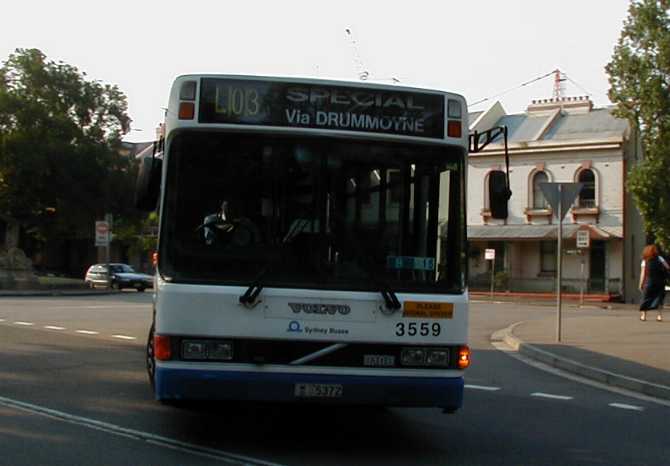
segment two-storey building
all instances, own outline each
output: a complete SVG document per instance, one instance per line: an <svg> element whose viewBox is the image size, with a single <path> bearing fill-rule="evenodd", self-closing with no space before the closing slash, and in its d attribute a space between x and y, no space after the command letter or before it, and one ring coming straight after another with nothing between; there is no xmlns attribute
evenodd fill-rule
<svg viewBox="0 0 670 466"><path fill-rule="evenodd" d="M470 154L468 172L468 222L470 282L471 289L487 289L491 279L491 266L495 267L498 285L512 291L549 292L555 290L557 222L540 188L542 182L581 182L584 186L564 220L564 242L563 283L566 291L579 292L582 285L587 293L622 297L630 302L638 299L639 254L644 242L644 236L638 212L625 188L627 172L640 156L638 137L625 120L614 117L610 108L595 108L587 97L566 97L532 102L525 113L507 115L499 102L484 112L470 114L470 131L481 131L496 126L507 125L510 157L510 183L513 194L508 206L509 216L506 220L492 219L488 204L488 179L492 171L505 170L503 145L501 138L479 153ZM590 247L585 249L576 248L577 230L588 231ZM484 258L484 250L490 248L496 251L495 265Z"/></svg>

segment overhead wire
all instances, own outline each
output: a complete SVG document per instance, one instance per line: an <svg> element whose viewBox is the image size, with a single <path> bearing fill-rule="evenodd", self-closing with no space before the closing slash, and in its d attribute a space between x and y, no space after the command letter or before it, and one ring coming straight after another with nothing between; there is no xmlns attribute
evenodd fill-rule
<svg viewBox="0 0 670 466"><path fill-rule="evenodd" d="M474 106L482 103L497 97L499 97L508 93L546 78L554 74L554 70L550 72L543 75L532 79L514 87L506 90L497 94L478 100L475 102L470 104L470 106Z"/></svg>
<svg viewBox="0 0 670 466"><path fill-rule="evenodd" d="M578 88L588 96L592 96L592 93L591 93L582 86L569 77L567 74L563 73L562 73L565 78L566 79Z"/></svg>

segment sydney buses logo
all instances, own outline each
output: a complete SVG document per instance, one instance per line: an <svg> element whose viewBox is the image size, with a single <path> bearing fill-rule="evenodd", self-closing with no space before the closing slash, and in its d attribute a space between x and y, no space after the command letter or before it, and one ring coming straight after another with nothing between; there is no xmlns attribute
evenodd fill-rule
<svg viewBox="0 0 670 466"><path fill-rule="evenodd" d="M287 303L293 312L297 314L302 313L309 314L332 315L340 314L341 315L348 315L352 311L348 305L325 304L303 303Z"/></svg>

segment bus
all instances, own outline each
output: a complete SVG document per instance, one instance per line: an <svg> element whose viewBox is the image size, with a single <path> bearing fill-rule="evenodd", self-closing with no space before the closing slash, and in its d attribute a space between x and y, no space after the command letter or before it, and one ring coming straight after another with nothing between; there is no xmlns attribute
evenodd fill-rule
<svg viewBox="0 0 670 466"><path fill-rule="evenodd" d="M229 75L187 75L176 78L170 93L163 136L152 156L141 160L136 196L138 208L159 211L159 232L153 317L146 350L147 370L157 400L168 403L183 400L228 400L420 407L437 407L451 413L462 407L464 370L469 366L465 188L468 128L465 98L454 93L363 82Z"/></svg>

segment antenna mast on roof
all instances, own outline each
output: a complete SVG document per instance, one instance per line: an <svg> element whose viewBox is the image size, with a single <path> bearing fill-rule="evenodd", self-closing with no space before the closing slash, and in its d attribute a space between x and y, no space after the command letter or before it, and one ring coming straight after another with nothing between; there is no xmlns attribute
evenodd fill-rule
<svg viewBox="0 0 670 466"><path fill-rule="evenodd" d="M555 69L553 73L554 73L554 81L553 94L553 98L558 101L563 97L564 87L563 83L566 79L563 73L561 73L559 69Z"/></svg>
<svg viewBox="0 0 670 466"><path fill-rule="evenodd" d="M360 57L356 40L354 39L353 34L350 28L345 28L345 31L349 39L352 46L354 57L354 63L357 69L359 79L363 81L367 80L370 74L367 70L364 69L363 63Z"/></svg>

